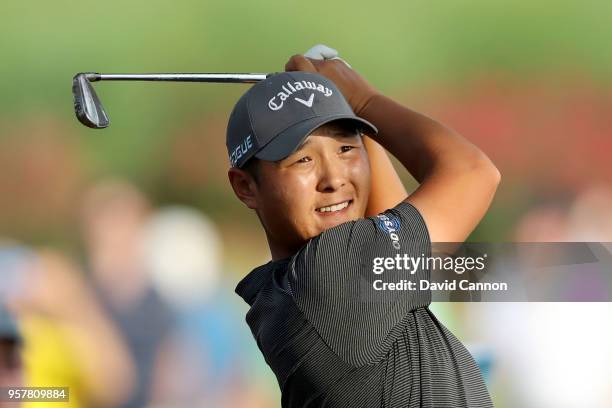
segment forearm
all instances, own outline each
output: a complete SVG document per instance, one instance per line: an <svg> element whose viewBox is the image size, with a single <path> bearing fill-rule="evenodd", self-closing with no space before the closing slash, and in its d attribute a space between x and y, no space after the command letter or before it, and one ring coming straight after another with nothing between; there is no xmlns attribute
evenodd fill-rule
<svg viewBox="0 0 612 408"><path fill-rule="evenodd" d="M378 214L395 206L407 197L407 192L390 160L388 155L384 148L370 137L364 135L363 142L368 154L371 171L371 188L365 215L369 216Z"/></svg>
<svg viewBox="0 0 612 408"><path fill-rule="evenodd" d="M427 177L437 172L453 172L468 171L476 166L489 164L488 159L477 147L455 132L432 119L408 108L383 95L379 94L372 97L360 113L363 118L373 123L380 131L373 138L397 158L413 177L420 183Z"/></svg>

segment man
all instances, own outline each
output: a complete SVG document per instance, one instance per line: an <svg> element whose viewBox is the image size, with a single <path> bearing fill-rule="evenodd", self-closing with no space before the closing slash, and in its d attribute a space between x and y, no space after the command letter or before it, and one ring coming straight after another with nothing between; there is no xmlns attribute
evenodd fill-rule
<svg viewBox="0 0 612 408"><path fill-rule="evenodd" d="M265 231L273 260L255 269L240 282L235 291L251 306L246 318L259 347L276 376L282 391L282 407L488 407L493 406L478 368L468 351L436 318L428 308L432 298L429 291L374 290L373 283L377 278L387 282L428 279L430 271L424 269L408 272L391 268L380 275L372 272L373 258L416 257L431 254L431 242L462 242L484 216L500 180L499 172L483 153L455 132L381 94L341 60L314 60L295 54L285 65L286 72L272 76L249 89L236 104L228 122L227 143L231 166L227 176L237 197L258 216ZM421 185L408 196L382 147L392 153Z"/></svg>

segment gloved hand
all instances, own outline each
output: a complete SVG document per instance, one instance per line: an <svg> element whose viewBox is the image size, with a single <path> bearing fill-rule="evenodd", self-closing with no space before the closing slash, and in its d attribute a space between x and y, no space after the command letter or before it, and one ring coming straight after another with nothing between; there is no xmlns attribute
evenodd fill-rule
<svg viewBox="0 0 612 408"><path fill-rule="evenodd" d="M338 51L332 48L322 44L317 44L304 53L304 56L308 58L317 60L336 59L340 60L346 64L350 68L351 68L350 64L349 64L344 60L338 56Z"/></svg>
<svg viewBox="0 0 612 408"><path fill-rule="evenodd" d="M304 71L317 73L326 77L332 81L340 90L352 108L355 113L358 117L372 97L380 93L362 77L347 63L338 56L338 52L334 49L323 45L316 45L307 51L305 55L299 54L293 55L285 65L285 71Z"/></svg>

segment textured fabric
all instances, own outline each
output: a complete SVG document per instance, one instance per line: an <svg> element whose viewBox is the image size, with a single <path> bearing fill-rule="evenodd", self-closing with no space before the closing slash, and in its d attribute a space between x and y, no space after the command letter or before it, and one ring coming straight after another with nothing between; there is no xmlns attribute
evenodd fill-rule
<svg viewBox="0 0 612 408"><path fill-rule="evenodd" d="M282 394L282 407L345 407L349 408L366 407L492 407L492 403L475 361L459 340L442 325L428 308L431 301L431 291L373 290L374 280L385 282L416 281L429 278L430 271L422 268L410 271L394 269L378 274L373 272L373 260L378 257L391 258L398 256L426 257L431 255L431 244L425 223L415 207L404 202L382 214L342 224L327 230L311 240L293 257L268 263L255 269L237 285L236 291L251 307L245 318L267 363L276 375Z"/></svg>

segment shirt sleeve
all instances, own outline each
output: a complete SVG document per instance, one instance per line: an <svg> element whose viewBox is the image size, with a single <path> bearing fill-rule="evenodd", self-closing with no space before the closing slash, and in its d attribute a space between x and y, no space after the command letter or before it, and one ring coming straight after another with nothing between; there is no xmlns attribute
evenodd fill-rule
<svg viewBox="0 0 612 408"><path fill-rule="evenodd" d="M428 278L429 273L417 259L431 256L431 244L426 224L417 209L407 202L402 202L395 207L375 216L341 224L325 231L311 240L293 257L288 270L289 289L297 305L331 349L348 363L358 366L374 363L384 356L387 349L400 332L394 330L409 312L417 307L428 305L431 301L431 292L418 290L418 280ZM405 289L383 289L383 283L394 283ZM410 281L414 282L413 290L407 289Z"/></svg>

